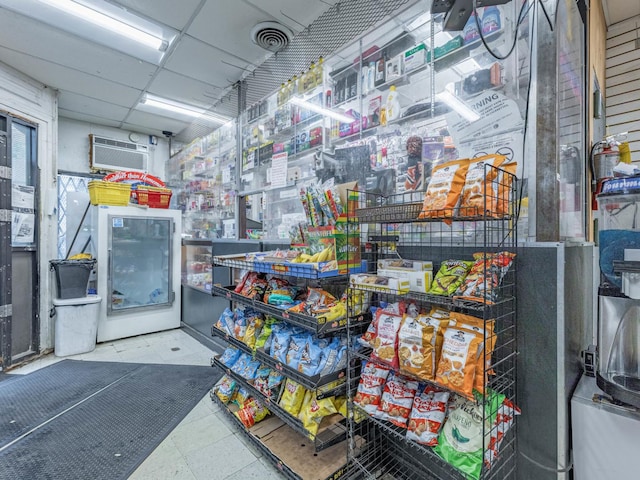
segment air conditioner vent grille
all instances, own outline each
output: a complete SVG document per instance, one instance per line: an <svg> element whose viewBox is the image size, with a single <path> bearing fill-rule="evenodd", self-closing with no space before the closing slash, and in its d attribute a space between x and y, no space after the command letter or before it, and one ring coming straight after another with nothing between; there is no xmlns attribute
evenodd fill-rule
<svg viewBox="0 0 640 480"><path fill-rule="evenodd" d="M96 144L121 148L133 150L138 150L138 145L134 143L126 142L110 139L98 137L94 137L94 143Z"/></svg>
<svg viewBox="0 0 640 480"><path fill-rule="evenodd" d="M148 146L90 135L90 165L93 170L122 170L147 172L149 151Z"/></svg>

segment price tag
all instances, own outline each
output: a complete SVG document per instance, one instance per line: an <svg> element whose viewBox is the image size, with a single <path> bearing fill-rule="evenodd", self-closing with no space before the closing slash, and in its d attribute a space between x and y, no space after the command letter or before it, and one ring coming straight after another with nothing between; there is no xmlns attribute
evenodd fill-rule
<svg viewBox="0 0 640 480"><path fill-rule="evenodd" d="M284 319L289 319L290 317L288 312L284 312L283 311L282 316Z"/></svg>
<svg viewBox="0 0 640 480"><path fill-rule="evenodd" d="M231 294L232 293L228 292L227 291L226 296L229 300L230 299L232 298Z"/></svg>

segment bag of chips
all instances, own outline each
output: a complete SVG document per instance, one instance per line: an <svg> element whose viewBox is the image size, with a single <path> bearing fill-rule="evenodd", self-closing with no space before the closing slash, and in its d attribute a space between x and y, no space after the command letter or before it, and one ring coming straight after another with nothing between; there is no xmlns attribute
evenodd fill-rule
<svg viewBox="0 0 640 480"><path fill-rule="evenodd" d="M497 214L497 194L495 190L495 181L499 171L495 168L490 167L500 167L507 159L505 156L497 154L491 154L469 160L470 162L466 174L460 206L460 215L464 216L493 215Z"/></svg>
<svg viewBox="0 0 640 480"><path fill-rule="evenodd" d="M286 354L286 364L290 367L297 370L299 365L300 359L301 354L303 349L306 344L310 339L310 335L305 332L304 333L296 334L292 335L289 343L289 347Z"/></svg>
<svg viewBox="0 0 640 480"><path fill-rule="evenodd" d="M263 278L259 274L255 272L251 272L247 277L244 282L243 286L240 292L236 292L246 297L257 300L262 300L267 287L267 281Z"/></svg>
<svg viewBox="0 0 640 480"><path fill-rule="evenodd" d="M247 326L247 322L243 308L236 308L234 312L235 319L234 326L233 337L240 340L243 340L245 335Z"/></svg>
<svg viewBox="0 0 640 480"><path fill-rule="evenodd" d="M504 396L491 391L484 397L479 396L478 401L465 399L457 396L454 402L455 407L451 409L446 420L434 451L446 461L464 473L470 478L477 480L482 470L484 446L488 444L490 427L493 423L497 414L498 406L504 401ZM488 436L483 439L483 431Z"/></svg>
<svg viewBox="0 0 640 480"><path fill-rule="evenodd" d="M272 342L270 351L270 355L274 358L282 363L286 363L286 355L289 349L290 340L293 333L289 328L283 328L278 331L272 330Z"/></svg>
<svg viewBox="0 0 640 480"><path fill-rule="evenodd" d="M463 187L466 173L469 163L469 159L461 159L444 163L434 167L432 171L431 178L424 199L421 213L418 218L444 218L454 216L455 210L458 205Z"/></svg>
<svg viewBox="0 0 640 480"><path fill-rule="evenodd" d="M246 345L252 349L255 349L258 335L262 328L263 322L261 315L251 315L247 320L247 324L245 334L242 340Z"/></svg>
<svg viewBox="0 0 640 480"><path fill-rule="evenodd" d="M237 390L233 398L232 403L234 403L240 408L242 408L247 400L249 399L250 395L250 394L245 388L240 386Z"/></svg>
<svg viewBox="0 0 640 480"><path fill-rule="evenodd" d="M378 360L390 365L392 369L397 370L399 366L398 362L397 347L397 336L403 316L389 313L383 310L378 318L377 335L374 341L374 347L371 355L372 359Z"/></svg>
<svg viewBox="0 0 640 480"><path fill-rule="evenodd" d="M441 355L436 372L435 381L441 385L462 395L468 398L473 398L473 391L478 355L482 341L475 333L467 330L449 327L444 333L444 340Z"/></svg>
<svg viewBox="0 0 640 480"><path fill-rule="evenodd" d="M479 349L475 376L474 387L479 393L484 393L484 385L487 380L487 375L493 375L492 363L491 356L495 348L497 337L495 333L495 320L486 320L452 311L451 316L451 324L457 328L463 329L474 333L480 338L481 344Z"/></svg>
<svg viewBox="0 0 640 480"><path fill-rule="evenodd" d="M472 266L474 262L459 260L448 260L443 261L433 281L428 294L439 295L453 295L464 280Z"/></svg>
<svg viewBox="0 0 640 480"><path fill-rule="evenodd" d="M509 400L505 399L498 409L496 417L491 430L489 443L484 453L484 462L488 469L491 467L498 455L500 446L505 436L513 424L516 415L520 415L521 410Z"/></svg>
<svg viewBox="0 0 640 480"><path fill-rule="evenodd" d="M227 307L222 313L217 321L216 326L218 329L223 331L229 335L234 336L235 320L234 313Z"/></svg>
<svg viewBox="0 0 640 480"><path fill-rule="evenodd" d="M304 428L309 432L311 439L314 439L323 418L332 414L337 413L332 397L322 399L318 400L315 393L307 391L301 408L298 417L303 423Z"/></svg>
<svg viewBox="0 0 640 480"><path fill-rule="evenodd" d="M253 386L261 393L267 397L271 397L271 392L268 384L268 380L271 370L269 367L263 364L256 372L256 376L253 382Z"/></svg>
<svg viewBox="0 0 640 480"><path fill-rule="evenodd" d="M232 378L226 375L225 375L214 385L214 390L219 399L225 404L229 403L233 397L236 391L237 387L236 381Z"/></svg>
<svg viewBox="0 0 640 480"><path fill-rule="evenodd" d="M271 370L269 374L268 381L268 385L269 389L273 389L281 384L284 378L284 376L276 371L275 370Z"/></svg>
<svg viewBox="0 0 640 480"><path fill-rule="evenodd" d="M376 417L389 421L395 425L402 427L406 427L408 418L411 412L414 398L419 385L417 381L410 380L392 372L389 376L385 385Z"/></svg>
<svg viewBox="0 0 640 480"><path fill-rule="evenodd" d="M390 368L383 365L379 365L370 361L363 361L362 370L356 394L354 398L354 403L358 405L364 410L371 415L377 412L381 399L384 385L390 372Z"/></svg>
<svg viewBox="0 0 640 480"><path fill-rule="evenodd" d="M261 365L260 360L250 360L246 365L239 373L242 377L248 380L253 380L256 378L257 372Z"/></svg>
<svg viewBox="0 0 640 480"><path fill-rule="evenodd" d="M300 355L298 367L298 370L305 375L311 377L317 375L323 353L323 349L320 345L318 341L309 335Z"/></svg>
<svg viewBox="0 0 640 480"><path fill-rule="evenodd" d="M242 408L233 414L243 423L246 428L250 428L257 423L266 417L269 413L266 407L258 399L251 399L250 401L246 402Z"/></svg>
<svg viewBox="0 0 640 480"><path fill-rule="evenodd" d="M444 337L444 332L448 327L450 323L450 312L436 308L433 308L427 317L426 322L430 325L434 326L435 332L435 341L434 364L437 367L441 354Z"/></svg>
<svg viewBox="0 0 640 480"><path fill-rule="evenodd" d="M426 380L433 380L435 373L435 351L436 329L434 326L427 323L427 317L419 316L416 318L406 314L403 318L401 326L398 332L398 352L399 368L401 373L406 374L413 375Z"/></svg>
<svg viewBox="0 0 640 480"><path fill-rule="evenodd" d="M229 368L233 367L233 366L240 357L242 353L239 349L232 347L227 347L219 359L219 361Z"/></svg>
<svg viewBox="0 0 640 480"><path fill-rule="evenodd" d="M475 253L473 266L463 282L458 288L455 294L455 298L477 301L489 304L493 303L497 300L499 289L503 279L513 262L516 255L506 251L497 253Z"/></svg>
<svg viewBox="0 0 640 480"><path fill-rule="evenodd" d="M271 337L272 329L273 325L279 322L278 320L272 317L267 316L264 322L264 324L256 340L255 348L264 348L265 353L269 354L271 345Z"/></svg>
<svg viewBox="0 0 640 480"><path fill-rule="evenodd" d="M297 294L297 287L291 285L284 279L273 277L268 282L268 286L264 296L264 302L273 305L285 305L292 304Z"/></svg>
<svg viewBox="0 0 640 480"><path fill-rule="evenodd" d="M447 404L451 393L439 391L428 385L415 396L412 409L408 421L406 438L423 445L434 446L438 444L438 436L445 420L447 412Z"/></svg>
<svg viewBox="0 0 640 480"><path fill-rule="evenodd" d="M339 337L333 337L330 342L322 341L320 343L321 345L325 344L327 345L323 348L323 352L318 369L320 375L324 376L334 371L336 364L337 366L338 356L341 347Z"/></svg>
<svg viewBox="0 0 640 480"><path fill-rule="evenodd" d="M284 410L294 416L298 416L303 402L306 391L304 387L291 379L287 379L284 386L282 395L279 404Z"/></svg>
<svg viewBox="0 0 640 480"><path fill-rule="evenodd" d="M235 373L239 375L244 371L248 364L252 361L252 357L246 353L241 353L238 359L230 369Z"/></svg>

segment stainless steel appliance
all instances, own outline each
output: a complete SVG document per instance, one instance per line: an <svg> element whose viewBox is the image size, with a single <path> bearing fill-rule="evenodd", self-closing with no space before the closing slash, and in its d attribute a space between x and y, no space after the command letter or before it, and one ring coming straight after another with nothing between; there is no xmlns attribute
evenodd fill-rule
<svg viewBox="0 0 640 480"><path fill-rule="evenodd" d="M640 408L640 177L614 179L604 182L602 192L598 197L599 211L599 225L600 265L602 281L599 289L598 348L596 375L597 385L614 399Z"/></svg>

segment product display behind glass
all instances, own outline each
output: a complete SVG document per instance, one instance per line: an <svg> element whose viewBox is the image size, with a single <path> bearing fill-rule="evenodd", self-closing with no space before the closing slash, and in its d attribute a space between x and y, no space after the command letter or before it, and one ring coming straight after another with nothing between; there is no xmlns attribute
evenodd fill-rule
<svg viewBox="0 0 640 480"><path fill-rule="evenodd" d="M168 305L172 302L171 262L172 248L172 220L165 218L143 218L120 216L109 216L109 242L110 246L109 271L109 289L112 301L108 305L108 313L141 307Z"/></svg>

